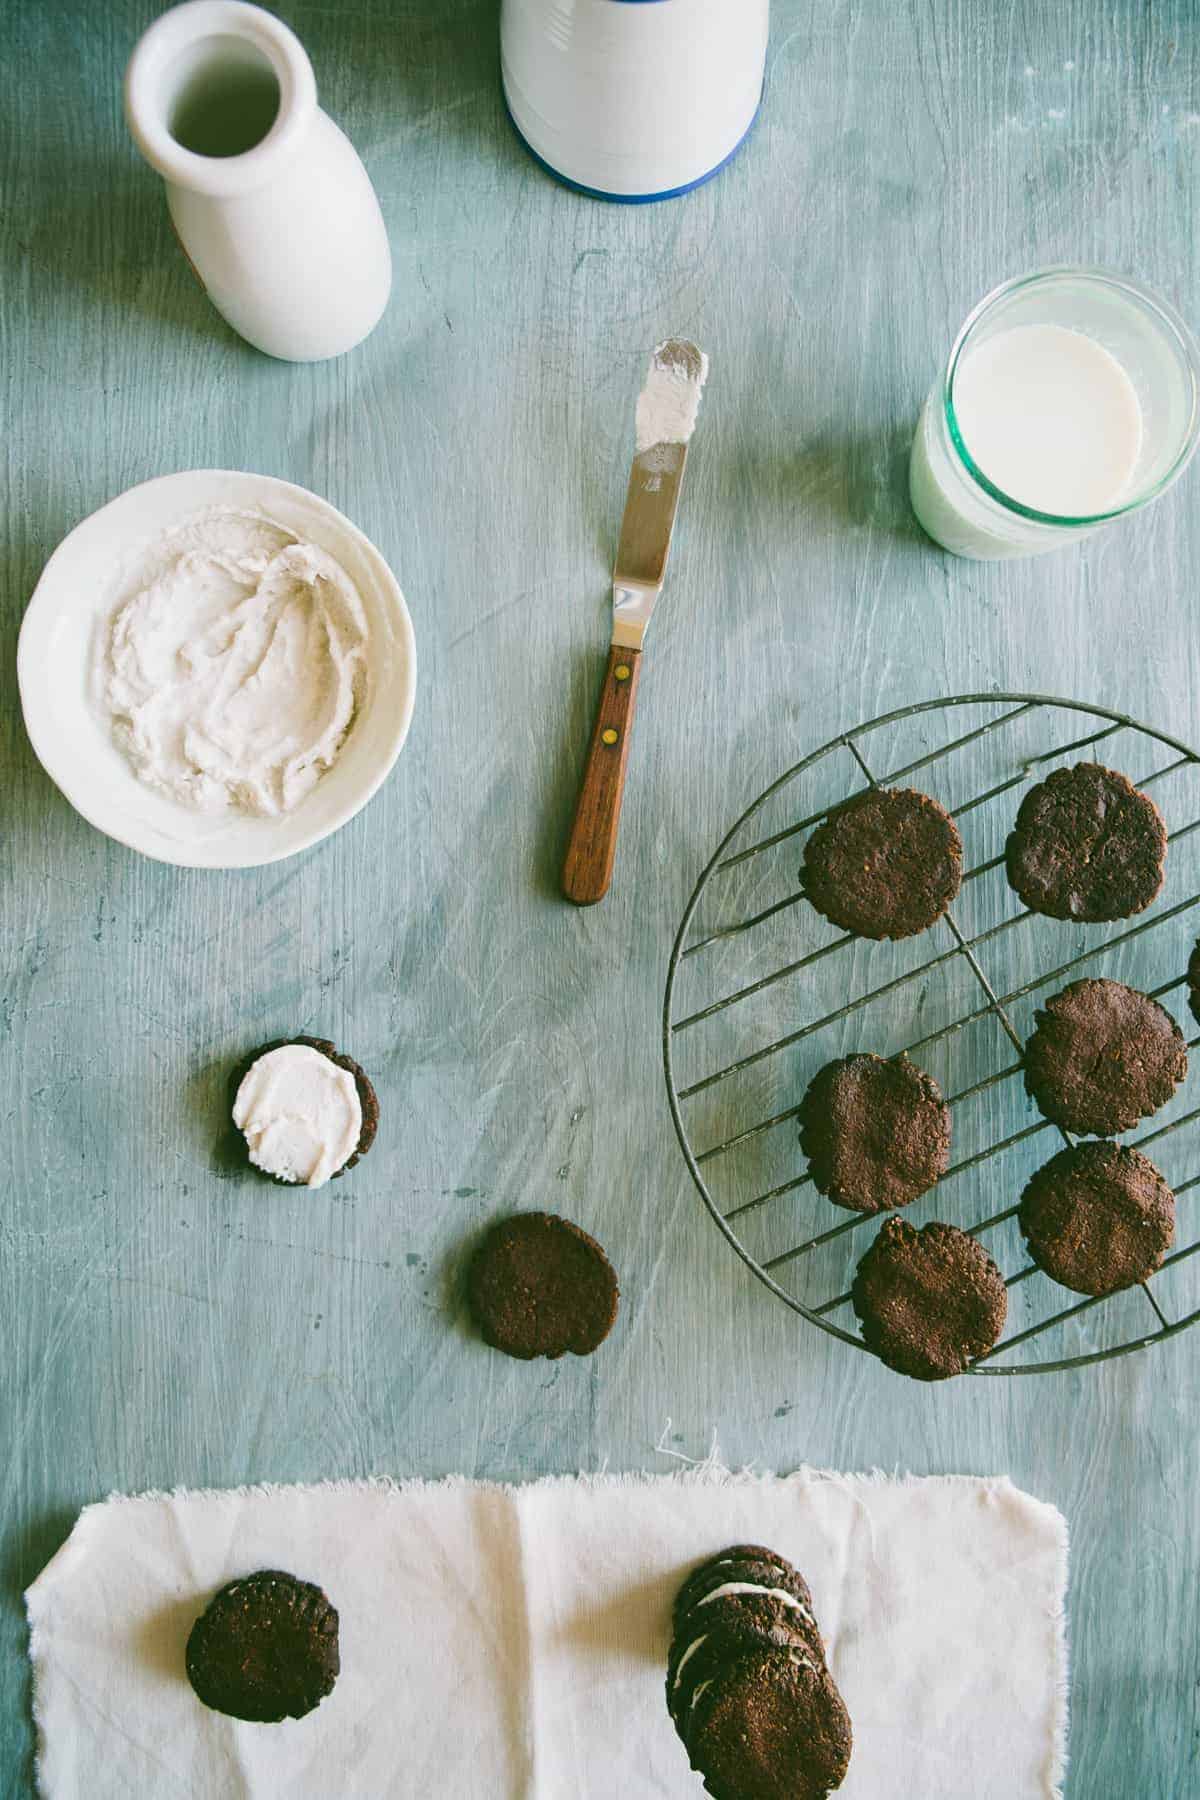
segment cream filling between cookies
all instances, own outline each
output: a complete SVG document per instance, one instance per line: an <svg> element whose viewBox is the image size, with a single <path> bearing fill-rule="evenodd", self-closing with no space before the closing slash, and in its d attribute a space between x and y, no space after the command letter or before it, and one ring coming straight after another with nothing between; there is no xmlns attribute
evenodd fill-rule
<svg viewBox="0 0 1200 1800"><path fill-rule="evenodd" d="M817 1665L812 1659L792 1650L789 1654L789 1659L794 1666L805 1668L817 1674ZM704 1692L714 1684L715 1676L707 1679L698 1684L691 1697L688 1710L691 1714Z"/></svg>
<svg viewBox="0 0 1200 1800"><path fill-rule="evenodd" d="M811 1623L815 1623L810 1609L796 1597L782 1589L766 1587L756 1583L730 1582L721 1585L695 1604L695 1611L715 1600L727 1596L741 1594L758 1594L778 1599L780 1603L798 1611Z"/></svg>
<svg viewBox="0 0 1200 1800"><path fill-rule="evenodd" d="M684 1668L692 1656L707 1640L710 1634L704 1633L691 1642L678 1663L672 1687L673 1692L679 1688Z"/></svg>
<svg viewBox="0 0 1200 1800"><path fill-rule="evenodd" d="M284 1182L318 1188L330 1180L355 1153L362 1131L362 1108L354 1076L308 1045L286 1044L263 1055L253 1063L238 1088L233 1111L234 1121L246 1138L250 1159L258 1168Z"/></svg>

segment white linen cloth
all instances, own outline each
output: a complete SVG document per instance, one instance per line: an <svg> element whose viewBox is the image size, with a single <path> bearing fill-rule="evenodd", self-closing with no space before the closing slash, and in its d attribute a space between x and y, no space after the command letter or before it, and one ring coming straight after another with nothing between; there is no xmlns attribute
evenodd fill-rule
<svg viewBox="0 0 1200 1800"><path fill-rule="evenodd" d="M810 1583L833 1670L853 1720L856 1747L839 1800L1048 1800L1058 1794L1065 1754L1067 1683L1064 1611L1068 1533L1062 1515L1001 1479L840 1476L805 1470L782 1479L704 1468L668 1477L565 1477L514 1488L454 1479L440 1483L369 1482L116 1498L90 1508L27 1594L41 1793L49 1800L343 1800L703 1800L665 1710L664 1686L672 1599L691 1564L734 1542L764 1542L791 1558ZM204 1709L184 1677L184 1647L191 1624L218 1585L260 1567L283 1568L323 1586L340 1612L342 1671L334 1693L304 1720L277 1726L245 1724Z"/></svg>

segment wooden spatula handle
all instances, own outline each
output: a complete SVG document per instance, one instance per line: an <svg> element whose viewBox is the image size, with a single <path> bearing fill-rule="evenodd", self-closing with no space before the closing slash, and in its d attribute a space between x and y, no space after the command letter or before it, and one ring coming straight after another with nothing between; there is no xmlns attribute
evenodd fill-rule
<svg viewBox="0 0 1200 1800"><path fill-rule="evenodd" d="M640 651L611 647L573 826L563 869L563 891L568 899L580 906L596 903L606 895L612 876L640 669Z"/></svg>

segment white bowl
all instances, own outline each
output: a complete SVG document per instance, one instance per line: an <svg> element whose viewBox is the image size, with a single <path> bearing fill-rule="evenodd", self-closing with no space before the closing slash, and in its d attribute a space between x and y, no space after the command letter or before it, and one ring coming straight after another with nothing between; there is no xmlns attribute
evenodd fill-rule
<svg viewBox="0 0 1200 1800"><path fill-rule="evenodd" d="M407 735L415 698L416 655L411 620L399 586L381 554L351 522L318 495L276 478L242 472L199 470L164 476L130 489L83 521L63 540L47 563L26 611L18 645L18 679L25 724L35 752L47 773L80 814L104 833L151 858L185 867L242 868L269 864L304 850L336 831L369 801L392 768ZM110 722L93 698L92 673L96 642L116 605L121 578L147 543L201 510L223 506L260 510L334 556L359 587L370 624L371 662L366 701L334 765L292 813L265 818L234 810L216 815L194 812L144 784L112 740Z"/></svg>

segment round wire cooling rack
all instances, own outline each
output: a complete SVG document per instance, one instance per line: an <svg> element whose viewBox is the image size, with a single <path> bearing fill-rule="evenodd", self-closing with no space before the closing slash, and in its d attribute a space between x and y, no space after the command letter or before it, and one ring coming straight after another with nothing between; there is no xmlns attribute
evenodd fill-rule
<svg viewBox="0 0 1200 1800"><path fill-rule="evenodd" d="M1038 1004L1080 975L1107 974L1162 1000L1186 986L1186 968L1200 913L1200 756L1172 736L1103 707L1039 695L985 694L930 701L892 712L831 740L766 787L723 838L688 901L672 950L663 1005L664 1063L672 1118L691 1177L726 1240L771 1292L810 1322L861 1351L848 1289L876 1216L844 1213L814 1190L799 1146L799 1103L816 1068L856 1049L911 1057L938 1078L952 1110L951 1165L936 1187L904 1211L918 1222L938 1217L986 1239L1010 1290L1006 1334L970 1373L1011 1376L1079 1367L1170 1339L1200 1319L1200 1194L1199 1105L1197 1068L1170 1104L1123 1139L1156 1159L1178 1197L1176 1246L1150 1282L1100 1299L1075 1297L1031 1265L1015 1218L1028 1176L1069 1138L1042 1117L1025 1094L1020 1057ZM1005 879L1004 845L1025 787L1078 759L1104 762L1152 792L1167 821L1169 841L1165 887L1147 913L1101 927L1058 922L1025 911ZM868 941L836 930L807 903L799 881L804 836L839 805L869 786L903 783L919 785L953 813L964 839L964 883L954 907L931 931L898 943ZM1182 1019L1186 994L1167 1007Z"/></svg>

